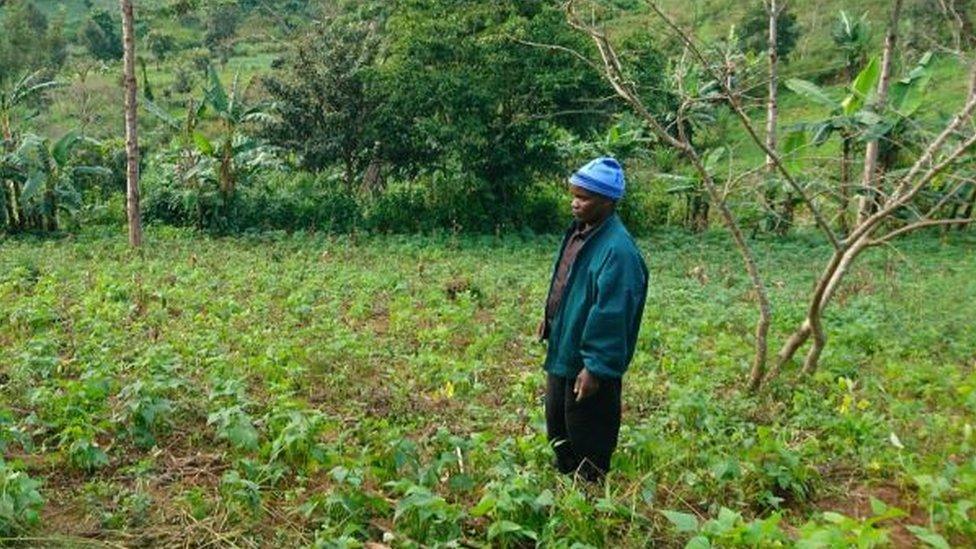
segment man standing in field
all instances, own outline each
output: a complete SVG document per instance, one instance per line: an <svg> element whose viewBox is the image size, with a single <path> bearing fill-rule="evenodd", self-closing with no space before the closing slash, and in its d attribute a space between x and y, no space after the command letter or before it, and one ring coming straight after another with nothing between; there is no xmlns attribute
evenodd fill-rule
<svg viewBox="0 0 976 549"><path fill-rule="evenodd" d="M646 296L648 272L640 252L615 211L617 202L624 195L625 181L622 167L615 159L604 157L592 161L572 175L569 180L574 221L566 233L554 269L539 336L549 343L544 368L547 373L546 416L548 439L554 450L556 467L564 474L577 473L586 480L599 481L609 470L611 456L616 446L621 417L621 379L633 356Z"/></svg>

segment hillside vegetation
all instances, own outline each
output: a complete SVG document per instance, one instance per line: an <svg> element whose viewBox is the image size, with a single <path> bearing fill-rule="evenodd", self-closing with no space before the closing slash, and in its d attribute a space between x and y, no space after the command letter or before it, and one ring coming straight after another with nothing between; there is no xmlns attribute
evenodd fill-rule
<svg viewBox="0 0 976 549"><path fill-rule="evenodd" d="M123 79L122 11L114 0L0 0L0 545L20 547L649 547L968 547L976 544L976 288L976 136L973 132L976 0L891 0L788 2L777 18L778 42L767 39L770 16L761 0L659 0L693 48L642 0L555 0L170 0L134 2L134 75ZM615 207L649 265L649 294L632 362L623 381L623 425L609 476L599 485L554 471L544 415L546 345L535 338L562 232L571 220L566 178L591 158L612 156L624 166L627 192ZM765 152L770 48L778 52L776 142ZM138 150L125 147L123 81L136 81ZM896 44L884 56L884 39L894 5L900 5ZM138 188L140 223L126 197Z"/></svg>

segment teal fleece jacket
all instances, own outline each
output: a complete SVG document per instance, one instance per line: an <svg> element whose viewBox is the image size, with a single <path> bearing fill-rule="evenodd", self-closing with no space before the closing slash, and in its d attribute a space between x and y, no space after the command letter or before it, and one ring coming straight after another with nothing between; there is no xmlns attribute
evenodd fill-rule
<svg viewBox="0 0 976 549"><path fill-rule="evenodd" d="M582 246L570 270L563 296L548 326L543 328L543 339L548 338L548 346L544 369L551 374L568 378L576 377L583 367L599 378L621 378L633 357L647 292L648 272L644 261L633 239L615 212L601 224ZM576 226L574 222L565 235L553 269L554 276L564 249Z"/></svg>

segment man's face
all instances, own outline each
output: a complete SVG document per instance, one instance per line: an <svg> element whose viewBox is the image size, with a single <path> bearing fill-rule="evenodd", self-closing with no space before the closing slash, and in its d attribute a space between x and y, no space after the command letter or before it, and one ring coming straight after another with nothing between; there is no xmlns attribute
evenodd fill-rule
<svg viewBox="0 0 976 549"><path fill-rule="evenodd" d="M570 185L569 187L572 198L571 205L573 215L576 220L585 225L592 225L605 219L613 210L614 204L612 200L574 185Z"/></svg>

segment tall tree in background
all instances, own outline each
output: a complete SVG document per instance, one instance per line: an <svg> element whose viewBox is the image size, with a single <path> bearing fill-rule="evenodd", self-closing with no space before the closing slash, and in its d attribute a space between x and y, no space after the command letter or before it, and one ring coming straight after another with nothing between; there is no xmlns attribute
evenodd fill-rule
<svg viewBox="0 0 976 549"><path fill-rule="evenodd" d="M91 15L79 32L78 41L97 59L104 61L118 60L123 54L123 45L117 29L118 22L106 10L98 10Z"/></svg>
<svg viewBox="0 0 976 549"><path fill-rule="evenodd" d="M0 83L11 84L25 73L44 69L44 77L51 77L54 71L62 66L66 57L66 43L63 33L63 17L57 17L50 23L45 15L33 2L25 0L13 0L2 4L0 23Z"/></svg>
<svg viewBox="0 0 976 549"><path fill-rule="evenodd" d="M747 52L758 54L766 51L768 46L769 14L768 6L771 0L763 0L762 4L757 2L751 4L751 8L744 16L739 25L743 48ZM781 8L777 14L776 53L779 59L786 61L789 55L795 48L801 30L797 22L796 15ZM779 0L776 4L783 5L785 0Z"/></svg>
<svg viewBox="0 0 976 549"><path fill-rule="evenodd" d="M133 8L131 0L120 0L122 16L124 55L125 116L126 134L127 176L127 208L130 246L140 247L142 238L139 198L139 157L137 127L137 87L135 70L134 34L133 25Z"/></svg>
<svg viewBox="0 0 976 549"><path fill-rule="evenodd" d="M409 156L396 144L408 136L409 126L405 124L396 127L395 120L381 112L382 98L372 91L374 64L381 51L381 37L375 26L359 21L336 18L314 29L294 43L283 63L282 69L265 78L264 83L274 101L281 120L267 128L266 135L272 142L299 153L302 165L307 169L320 170L337 161L342 165L346 184L351 189L356 179L372 159L371 150L376 142L385 136L383 148L374 152L406 161ZM395 115L400 111L387 109Z"/></svg>
<svg viewBox="0 0 976 549"><path fill-rule="evenodd" d="M768 14L768 58L769 76L767 110L766 143L768 148L774 152L777 148L776 128L778 109L777 99L778 81L777 27L778 14L785 6L778 0L764 0ZM768 173L775 173L775 163L772 155L766 155L766 169Z"/></svg>
<svg viewBox="0 0 976 549"><path fill-rule="evenodd" d="M768 16L768 47L767 45L769 80L768 85L766 139L766 145L769 151L776 151L778 147L776 130L778 119L778 71L779 65L778 46L778 21L781 13L785 7L780 0L763 0ZM783 211L777 215L774 208L773 215L775 216L774 227L781 232L787 231L792 215L791 198L788 193L783 199ZM772 154L767 154L765 166L768 178L776 178L776 170L775 161Z"/></svg>
<svg viewBox="0 0 976 549"><path fill-rule="evenodd" d="M875 195L880 177L878 171L879 139L875 138L867 142L865 156L863 178L863 193L859 202L858 224L863 223L875 210L879 197ZM882 62L880 79L878 85L875 103L875 111L884 111L890 84L891 69L897 35L898 26L902 4L902 0L894 0L891 12L891 16L886 35Z"/></svg>

